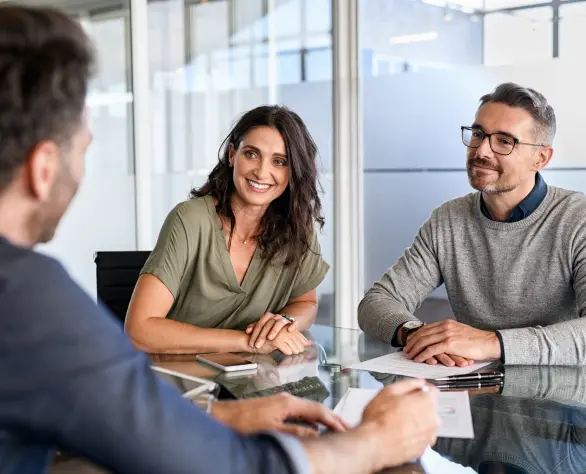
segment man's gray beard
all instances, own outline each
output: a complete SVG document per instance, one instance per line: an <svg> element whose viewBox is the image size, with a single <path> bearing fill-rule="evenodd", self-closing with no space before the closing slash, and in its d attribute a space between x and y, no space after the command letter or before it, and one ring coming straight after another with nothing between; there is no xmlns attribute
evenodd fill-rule
<svg viewBox="0 0 586 474"><path fill-rule="evenodd" d="M494 185L486 187L476 186L472 184L472 180L469 175L469 184L476 190L486 194L493 195L503 194L514 190L516 187L508 187L506 188L502 187L497 186L499 185Z"/></svg>

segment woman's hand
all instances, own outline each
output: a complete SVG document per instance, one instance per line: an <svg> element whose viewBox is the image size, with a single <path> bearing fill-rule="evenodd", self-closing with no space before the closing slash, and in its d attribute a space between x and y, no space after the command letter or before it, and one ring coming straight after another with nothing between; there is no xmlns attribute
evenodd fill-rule
<svg viewBox="0 0 586 474"><path fill-rule="evenodd" d="M249 344L250 348L261 348L266 341L273 341L281 331L285 329L291 333L297 331L297 327L295 322L292 322L280 315L267 312L257 322L248 326L245 332L250 335Z"/></svg>
<svg viewBox="0 0 586 474"><path fill-rule="evenodd" d="M263 354L267 354L277 350L288 356L303 353L307 347L311 346L311 342L306 339L299 331L291 332L285 331L281 331L273 341L266 340L261 347L257 348L258 347L251 348L251 352Z"/></svg>

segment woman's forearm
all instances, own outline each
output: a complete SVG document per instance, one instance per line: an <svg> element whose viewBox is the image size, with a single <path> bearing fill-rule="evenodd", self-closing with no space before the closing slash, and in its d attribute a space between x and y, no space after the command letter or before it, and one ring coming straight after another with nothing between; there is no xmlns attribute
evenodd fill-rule
<svg viewBox="0 0 586 474"><path fill-rule="evenodd" d="M313 323L317 315L318 305L316 302L293 302L295 303L290 303L280 311L280 314L284 313L289 315L295 317L297 324L298 331L303 331L309 328Z"/></svg>
<svg viewBox="0 0 586 474"><path fill-rule="evenodd" d="M127 329L128 334L135 346L140 350L151 353L185 354L190 353L221 352L239 352L248 351L248 335L241 331L221 329L200 328L189 324L158 317L152 317L140 322L140 326L131 325Z"/></svg>

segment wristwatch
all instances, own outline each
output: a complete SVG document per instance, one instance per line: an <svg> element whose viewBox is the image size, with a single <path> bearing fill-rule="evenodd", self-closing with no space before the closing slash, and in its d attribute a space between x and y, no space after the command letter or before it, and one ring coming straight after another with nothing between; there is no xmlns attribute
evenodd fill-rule
<svg viewBox="0 0 586 474"><path fill-rule="evenodd" d="M420 328L425 324L420 321L407 321L400 327L397 333L397 344L400 346L405 346L407 343L407 336Z"/></svg>

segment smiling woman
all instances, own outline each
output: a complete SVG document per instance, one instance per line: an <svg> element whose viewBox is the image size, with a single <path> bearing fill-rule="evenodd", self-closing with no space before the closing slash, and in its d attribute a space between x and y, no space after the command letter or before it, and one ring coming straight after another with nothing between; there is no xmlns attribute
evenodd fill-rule
<svg viewBox="0 0 586 474"><path fill-rule="evenodd" d="M317 148L301 118L289 109L279 106L263 106L252 110L242 116L222 145L220 161L210 175L208 181L201 189L192 191L192 197L213 196L217 202L217 213L229 223L231 238L233 232L243 232L244 222L237 228L233 207L246 209L248 214L254 210L258 221L248 226L250 231L257 233L256 237L265 257L272 260L279 252L288 265L299 259L309 249L315 221L323 228L324 221L318 192L316 158Z"/></svg>
<svg viewBox="0 0 586 474"><path fill-rule="evenodd" d="M137 346L151 352L203 352L246 351L267 353L277 349L288 355L302 352L309 343L300 332L311 325L317 313L316 289L330 268L322 258L314 226L324 224L318 192L316 159L317 148L301 118L283 106L264 106L251 110L242 116L221 146L219 161L202 188L192 190L191 199L178 205L167 217L155 248L143 269L133 296L126 321L126 329Z"/></svg>

